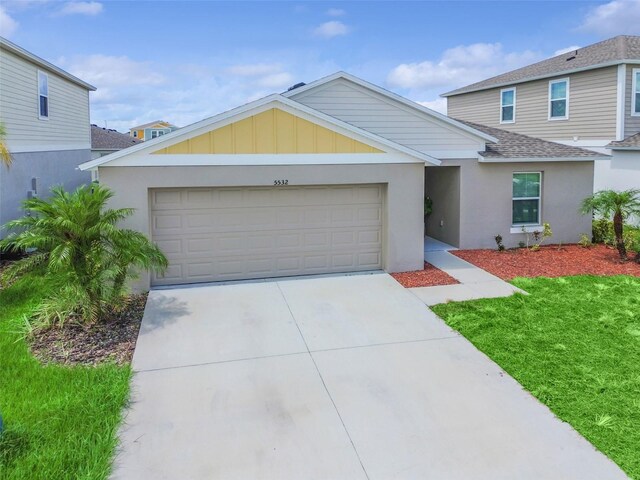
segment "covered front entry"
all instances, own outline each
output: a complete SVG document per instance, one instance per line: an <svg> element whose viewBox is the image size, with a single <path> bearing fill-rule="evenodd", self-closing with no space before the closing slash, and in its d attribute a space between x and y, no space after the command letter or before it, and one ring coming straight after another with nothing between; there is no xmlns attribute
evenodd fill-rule
<svg viewBox="0 0 640 480"><path fill-rule="evenodd" d="M382 269L384 186L379 184L361 185L343 185L201 188L164 188L150 190L152 237L168 258L170 265L164 275L154 275L152 285L163 285L372 270Z"/></svg>

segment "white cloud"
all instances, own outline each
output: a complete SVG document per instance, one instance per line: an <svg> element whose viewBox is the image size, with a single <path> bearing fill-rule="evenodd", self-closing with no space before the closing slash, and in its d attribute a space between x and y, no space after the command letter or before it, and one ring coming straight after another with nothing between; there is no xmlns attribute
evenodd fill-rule
<svg viewBox="0 0 640 480"><path fill-rule="evenodd" d="M447 100L444 98L438 98L431 101L417 101L417 103L423 106L436 111L443 114L447 114Z"/></svg>
<svg viewBox="0 0 640 480"><path fill-rule="evenodd" d="M287 87L292 85L293 81L293 77L290 73L286 72L282 72L273 74L260 78L256 83L256 84L261 87L273 89L279 89Z"/></svg>
<svg viewBox="0 0 640 480"><path fill-rule="evenodd" d="M103 10L103 3L93 1L87 2L78 1L80 2L73 1L75 2L67 2L57 13L57 15L73 15L77 14L90 16L94 16L100 14Z"/></svg>
<svg viewBox="0 0 640 480"><path fill-rule="evenodd" d="M132 85L142 86L162 84L165 80L165 76L154 70L149 62L138 62L125 56L111 56L97 54L85 56L78 56L71 59L61 58L58 62L72 73L82 79L97 86L103 86L107 88Z"/></svg>
<svg viewBox="0 0 640 480"><path fill-rule="evenodd" d="M350 28L342 22L333 20L326 22L317 27L314 31L314 35L327 39L348 34L350 30Z"/></svg>
<svg viewBox="0 0 640 480"><path fill-rule="evenodd" d="M2 6L0 6L0 35L9 38L14 34L20 24L15 20L6 12Z"/></svg>
<svg viewBox="0 0 640 480"><path fill-rule="evenodd" d="M541 55L533 51L513 52L505 52L501 44L478 43L470 45L464 45L446 50L438 61L427 60L417 63L400 64L389 73L387 80L391 86L412 89L453 88L475 82L534 62L540 59Z"/></svg>
<svg viewBox="0 0 640 480"><path fill-rule="evenodd" d="M611 36L625 34L640 34L640 0L613 0L608 3L600 5L589 10L585 16L581 25L578 30L598 34L604 36Z"/></svg>
<svg viewBox="0 0 640 480"><path fill-rule="evenodd" d="M553 56L556 56L568 53L577 50L582 47L575 45L573 45L568 47L556 50L553 54Z"/></svg>
<svg viewBox="0 0 640 480"><path fill-rule="evenodd" d="M257 63L255 64L242 64L234 65L226 69L227 72L233 75L244 76L251 76L268 75L280 72L282 69L281 65L277 64Z"/></svg>
<svg viewBox="0 0 640 480"><path fill-rule="evenodd" d="M331 8L325 13L328 15L333 17L337 17L344 16L346 13L346 11L342 9L335 8Z"/></svg>

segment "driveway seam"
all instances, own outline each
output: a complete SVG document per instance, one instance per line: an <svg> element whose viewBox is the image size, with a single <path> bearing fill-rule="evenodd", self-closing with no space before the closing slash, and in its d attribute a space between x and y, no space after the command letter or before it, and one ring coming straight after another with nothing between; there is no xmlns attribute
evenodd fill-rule
<svg viewBox="0 0 640 480"><path fill-rule="evenodd" d="M441 337L431 338L411 340L397 341L363 345L359 345L340 347L322 349L312 350L308 351L311 353L318 353L351 349L356 349L374 347L405 344L427 342L443 340L458 339L462 337L459 333L456 335Z"/></svg>
<svg viewBox="0 0 640 480"><path fill-rule="evenodd" d="M352 438L340 413L335 402L330 393L325 381L309 348L305 338L292 311L287 299L282 290L279 282L275 282L278 288L294 322L304 343L310 358L326 392L330 400L339 419L355 453L367 480L371 480Z"/></svg>

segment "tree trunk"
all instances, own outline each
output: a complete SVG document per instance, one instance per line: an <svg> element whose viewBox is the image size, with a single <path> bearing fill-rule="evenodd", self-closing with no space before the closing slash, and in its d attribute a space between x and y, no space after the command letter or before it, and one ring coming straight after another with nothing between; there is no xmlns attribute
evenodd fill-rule
<svg viewBox="0 0 640 480"><path fill-rule="evenodd" d="M621 259L623 260L627 260L627 254L623 236L623 222L622 213L618 211L615 214L613 220L613 224L616 241L616 246Z"/></svg>

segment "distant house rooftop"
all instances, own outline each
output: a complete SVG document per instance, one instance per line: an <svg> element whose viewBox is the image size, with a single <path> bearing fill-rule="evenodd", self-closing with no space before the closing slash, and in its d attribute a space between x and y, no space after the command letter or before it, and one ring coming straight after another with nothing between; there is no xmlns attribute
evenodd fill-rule
<svg viewBox="0 0 640 480"><path fill-rule="evenodd" d="M440 95L445 97L525 82L559 75L576 71L588 70L625 63L640 63L640 36L629 36L621 35L572 51L475 83L454 90Z"/></svg>
<svg viewBox="0 0 640 480"><path fill-rule="evenodd" d="M141 143L141 141L131 137L127 134L120 133L115 130L105 128L92 124L91 127L91 146L92 150L112 150L117 151Z"/></svg>
<svg viewBox="0 0 640 480"><path fill-rule="evenodd" d="M176 126L168 122L161 120L157 120L155 121L136 126L130 128L130 130L139 130L151 127L158 124L166 124L167 128L172 127L172 128L176 128Z"/></svg>

